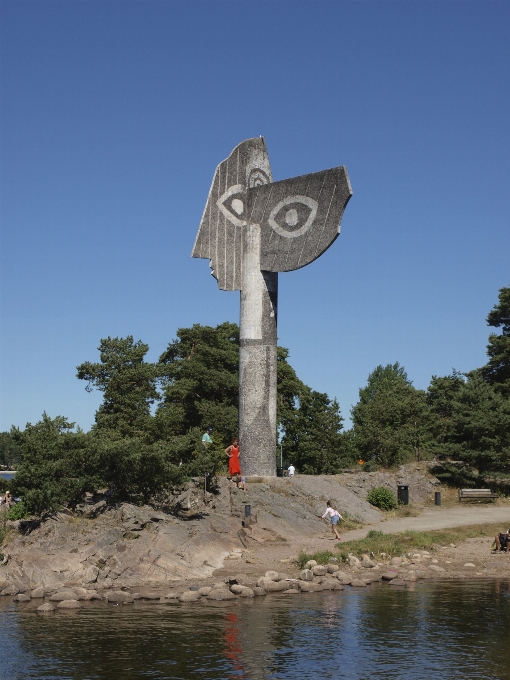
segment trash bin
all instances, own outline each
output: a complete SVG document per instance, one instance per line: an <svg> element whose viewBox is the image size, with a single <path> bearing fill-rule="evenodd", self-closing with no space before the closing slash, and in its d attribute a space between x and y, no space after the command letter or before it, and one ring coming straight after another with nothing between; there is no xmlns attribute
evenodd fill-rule
<svg viewBox="0 0 510 680"><path fill-rule="evenodd" d="M437 506L441 506L441 492L436 491L435 494L435 505Z"/></svg>
<svg viewBox="0 0 510 680"><path fill-rule="evenodd" d="M283 467L277 467L276 469L277 477L282 477L284 476L283 471Z"/></svg>
<svg viewBox="0 0 510 680"><path fill-rule="evenodd" d="M398 485L398 492L397 496L398 500L398 503L404 505L408 505L409 503L409 490L408 485Z"/></svg>

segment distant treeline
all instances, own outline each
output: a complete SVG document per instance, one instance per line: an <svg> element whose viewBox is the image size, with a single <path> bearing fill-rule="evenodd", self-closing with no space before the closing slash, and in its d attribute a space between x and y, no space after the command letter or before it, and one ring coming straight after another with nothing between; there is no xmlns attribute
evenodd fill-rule
<svg viewBox="0 0 510 680"><path fill-rule="evenodd" d="M155 363L145 361L149 346L131 337L101 339L99 363L86 362L77 367L77 377L87 382L86 390L100 389L104 394L91 431L86 433L62 416L51 418L44 412L41 422L0 434L0 464L19 468L16 477L10 484L14 493L22 497L27 512L43 512L80 501L85 492L108 486L114 497L147 501L187 477L205 473L215 474L224 463L223 450L238 431L239 326L226 322L214 328L200 325L178 329L177 337ZM494 486L510 490L510 287L499 291L499 301L487 318L487 324L502 331L489 336L487 365L464 374L453 370L451 376L433 376L427 391L415 389L399 363L376 367L359 393L359 402L351 409L352 429L344 430L338 401L312 389L300 380L289 363L287 349L278 348L278 384L277 417L285 464L293 463L300 472L311 474L333 474L362 460L365 470L394 466L411 460L438 459L438 474L446 480L468 486ZM213 443L205 455L201 445L201 434L208 425L214 428Z"/></svg>

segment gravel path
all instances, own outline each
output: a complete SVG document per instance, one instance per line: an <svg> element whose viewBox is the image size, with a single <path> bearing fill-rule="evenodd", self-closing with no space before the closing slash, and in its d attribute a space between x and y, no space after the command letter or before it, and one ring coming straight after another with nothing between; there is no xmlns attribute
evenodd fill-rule
<svg viewBox="0 0 510 680"><path fill-rule="evenodd" d="M355 540L364 538L371 529L375 529L390 534L411 530L422 531L451 528L462 526L501 522L503 530L510 526L510 506L493 506L478 504L450 508L426 508L420 516L390 520L366 526L362 529L355 530L342 534L342 541Z"/></svg>

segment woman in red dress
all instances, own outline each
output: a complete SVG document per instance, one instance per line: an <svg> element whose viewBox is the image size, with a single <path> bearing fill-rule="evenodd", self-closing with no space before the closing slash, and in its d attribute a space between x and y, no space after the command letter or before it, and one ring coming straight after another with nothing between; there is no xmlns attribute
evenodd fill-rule
<svg viewBox="0 0 510 680"><path fill-rule="evenodd" d="M238 438L234 437L231 445L224 450L229 459L229 477L231 478L235 475L241 475L240 463L239 462L240 455L240 451L238 443Z"/></svg>

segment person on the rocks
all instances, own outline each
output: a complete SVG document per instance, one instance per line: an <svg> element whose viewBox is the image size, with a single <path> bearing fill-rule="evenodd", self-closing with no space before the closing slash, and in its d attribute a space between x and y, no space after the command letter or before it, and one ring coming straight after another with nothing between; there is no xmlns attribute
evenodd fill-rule
<svg viewBox="0 0 510 680"><path fill-rule="evenodd" d="M327 501L327 507L326 511L319 520L325 519L329 515L331 518L331 522L332 530L336 537L336 540L341 540L336 527L340 519L343 519L341 515L337 510L332 507L332 501Z"/></svg>
<svg viewBox="0 0 510 680"><path fill-rule="evenodd" d="M204 451L207 451L208 446L212 443L212 439L210 435L211 435L213 431L212 427L208 427L202 437L202 444Z"/></svg>
<svg viewBox="0 0 510 680"><path fill-rule="evenodd" d="M497 551L503 550L508 554L510 547L510 529L509 527L506 533L499 533L495 536L496 548Z"/></svg>
<svg viewBox="0 0 510 680"><path fill-rule="evenodd" d="M229 478L232 480L236 475L241 476L241 471L239 459L240 457L240 450L237 437L234 437L230 446L225 449L225 453L228 457L229 471Z"/></svg>

